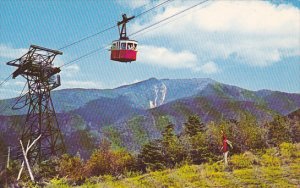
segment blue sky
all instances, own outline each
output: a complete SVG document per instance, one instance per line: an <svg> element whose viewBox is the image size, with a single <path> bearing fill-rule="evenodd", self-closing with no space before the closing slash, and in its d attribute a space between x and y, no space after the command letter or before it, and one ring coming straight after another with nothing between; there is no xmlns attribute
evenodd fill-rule
<svg viewBox="0 0 300 188"><path fill-rule="evenodd" d="M106 49L63 68L61 73L62 83L60 89L67 88L113 88L121 85L128 84L154 77L159 78L211 78L223 83L234 85L251 90L268 89L296 93L300 93L300 16L299 1L211 1L165 23L138 34L132 38L139 41L139 49L138 60L130 64L123 64L115 62L109 60L109 53ZM5 62L20 57L33 44L55 49L114 25L121 18L121 14L136 15L162 1L141 0L129 1L116 0L90 1L49 1L16 1L0 1L0 77L1 81L14 71L14 67L6 66ZM100 47L106 46L113 40L118 38L118 29L114 29L63 50L64 55L56 59L55 64L61 65ZM128 24L128 32L132 33L188 7L199 1L193 0L175 0L137 19ZM16 96L21 92L25 79L19 78L10 81L0 88L0 99Z"/></svg>

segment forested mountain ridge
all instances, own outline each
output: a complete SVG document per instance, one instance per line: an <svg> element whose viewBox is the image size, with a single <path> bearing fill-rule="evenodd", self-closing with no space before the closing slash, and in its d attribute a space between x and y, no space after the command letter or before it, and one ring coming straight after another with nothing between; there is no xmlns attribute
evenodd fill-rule
<svg viewBox="0 0 300 188"><path fill-rule="evenodd" d="M142 145L150 141L161 137L161 132L169 121L175 124L175 132L180 133L184 123L190 115L198 115L204 123L214 122L233 119L239 120L242 114L249 114L255 117L259 124L263 124L272 120L275 115L280 115L284 116L300 108L300 94L294 94L268 90L252 91L229 85L223 84L208 78L200 79L158 79L152 78L141 82L112 89L98 90L100 89L67 89L54 91L52 97L57 114L58 121L67 142L66 143L71 153L76 153L78 150L84 156L88 156L97 144L101 138L108 138L117 147L124 147L133 151L138 151ZM19 132L24 121L26 109L18 111L13 111L8 109L2 110L8 104L13 104L15 99L0 100L0 128L1 132L0 137L3 141L4 145L17 143L16 139Z"/></svg>

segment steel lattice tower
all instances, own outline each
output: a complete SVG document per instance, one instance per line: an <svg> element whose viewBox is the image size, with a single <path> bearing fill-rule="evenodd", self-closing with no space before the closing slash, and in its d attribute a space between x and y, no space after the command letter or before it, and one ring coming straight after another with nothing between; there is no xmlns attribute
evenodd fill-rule
<svg viewBox="0 0 300 188"><path fill-rule="evenodd" d="M32 141L41 135L41 137L36 145L29 151L28 157L32 163L40 162L48 158L53 155L61 154L65 149L63 138L59 127L51 97L51 91L59 86L60 86L60 77L56 74L60 72L60 67L54 67L53 61L57 55L62 55L62 52L41 47L35 45L31 45L28 52L18 59L8 62L7 65L14 66L18 68L13 74L13 79L20 75L27 80L28 92L19 98L13 108L14 109L27 108L27 114L25 122L22 128L21 139L24 144L27 144L30 139Z"/></svg>

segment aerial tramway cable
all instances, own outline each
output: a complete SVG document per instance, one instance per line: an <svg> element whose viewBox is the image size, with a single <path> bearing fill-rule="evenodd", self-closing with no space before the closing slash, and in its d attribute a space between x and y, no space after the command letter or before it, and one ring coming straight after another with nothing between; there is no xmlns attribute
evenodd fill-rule
<svg viewBox="0 0 300 188"><path fill-rule="evenodd" d="M10 78L13 74L14 73L11 74L0 83L0 87L6 83Z"/></svg>
<svg viewBox="0 0 300 188"><path fill-rule="evenodd" d="M191 6L172 15L161 20L143 28L127 36L135 36L139 33L157 25L174 17L190 10L197 7L198 6L205 3L209 1L210 0L205 0L203 1L198 3ZM91 55L95 53L104 50L108 46L110 45L105 45L107 46L104 46L89 52L77 58L72 60L61 66L60 67L60 68L66 66L67 66L73 63Z"/></svg>
<svg viewBox="0 0 300 188"><path fill-rule="evenodd" d="M175 0L167 0L163 2L159 4L158 4L151 8L135 16L135 18L142 16L142 15L147 13L151 11L164 4L174 1Z"/></svg>
<svg viewBox="0 0 300 188"><path fill-rule="evenodd" d="M107 31L115 28L119 26L115 25L112 25L114 26L111 26L98 32L88 36L82 38L78 40L68 44L64 46L59 48L58 50L60 50L68 48L71 46L75 45L83 41L87 40L103 33ZM174 1L175 0L167 0L160 3L145 11L135 16L135 18L139 17L167 3ZM71 64L73 61L77 61L98 51L105 48L104 46L103 48L97 49L90 52L82 56L71 61ZM12 74L11 74L0 83L0 87L1 87L11 78ZM65 65L61 66L62 67ZM145 6L144 4L143 6Z"/></svg>
<svg viewBox="0 0 300 188"><path fill-rule="evenodd" d="M203 1L192 6L187 8L172 15L163 19L148 26L140 30L130 34L129 36L132 36L145 30L161 23L174 17L185 12L198 6L210 0L206 0L204 1Z"/></svg>
<svg viewBox="0 0 300 188"><path fill-rule="evenodd" d="M210 0L205 0L185 9L174 14L170 16L152 24L140 30L130 34L129 36L135 36L139 33L157 25L176 16L188 11ZM107 45L91 51L77 58L72 60L65 64L59 67L61 68L65 66L67 66L78 61L95 53L99 51L104 50L108 46L110 45ZM99 32L81 39L72 43L61 48L59 49L64 49L88 39L106 31L113 28L113 27L117 27L117 25L110 27ZM148 10L141 13L134 17L137 17L147 13L152 10L168 2L174 1L172 0L167 0L155 6ZM0 83L0 87L4 85L10 78L12 75L13 74L10 75Z"/></svg>
<svg viewBox="0 0 300 188"><path fill-rule="evenodd" d="M107 31L115 28L119 26L116 25L113 25L109 27L98 32L91 35L90 35L78 40L64 46L58 49L59 50L65 49L76 44L77 44L90 38L92 38L103 33ZM167 0L163 2L158 4L147 10L135 16L136 17L134 18L139 17L159 7L174 0Z"/></svg>
<svg viewBox="0 0 300 188"><path fill-rule="evenodd" d="M16 101L17 101L21 99L21 97L23 97L26 93L23 94L24 91L27 85L28 84L25 84L22 90L20 95L19 96ZM0 115L1 114L7 110L10 106L10 103L6 104L6 106L0 111ZM15 106L11 107L14 108L14 107Z"/></svg>
<svg viewBox="0 0 300 188"><path fill-rule="evenodd" d="M101 34L105 32L114 28L118 27L118 25L114 25L112 26L107 28L91 35L85 37L79 40L75 41L60 48L58 49L60 50L65 49L69 47L77 44L81 42L96 36ZM93 54L106 48L106 46L92 51L71 61L66 64L62 65L60 68L72 63L89 56ZM160 3L145 11L135 16L134 18L139 17L161 6L175 0L167 0ZM0 88L7 82L9 81L13 74L14 73L12 73L0 83ZM8 104L1 110L0 114L1 113L5 111L9 108L10 104ZM23 92L25 88L25 86L22 91L23 94Z"/></svg>

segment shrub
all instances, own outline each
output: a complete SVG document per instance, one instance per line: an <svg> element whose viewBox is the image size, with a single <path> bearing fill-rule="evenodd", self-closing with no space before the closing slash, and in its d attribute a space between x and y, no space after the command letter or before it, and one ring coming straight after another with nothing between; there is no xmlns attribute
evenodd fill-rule
<svg viewBox="0 0 300 188"><path fill-rule="evenodd" d="M296 146L291 143L282 142L284 143L280 144L279 149L280 147L280 153L282 157L286 158L290 158L295 155L296 150Z"/></svg>
<svg viewBox="0 0 300 188"><path fill-rule="evenodd" d="M291 137L289 133L289 123L282 117L278 115L274 117L274 121L268 124L268 140L272 146L278 146L282 143L291 141Z"/></svg>
<svg viewBox="0 0 300 188"><path fill-rule="evenodd" d="M118 149L120 150L102 150L100 149L95 151L87 162L84 168L88 176L110 175L118 176L125 173L126 170L130 170L133 168L134 160L133 156L128 152L124 150Z"/></svg>
<svg viewBox="0 0 300 188"><path fill-rule="evenodd" d="M39 164L36 164L34 165L32 170L34 171L35 177L36 180L40 181L43 179L48 179L48 180L53 178L56 177L59 172L59 163L60 161L58 157L51 157L47 160L43 161Z"/></svg>
<svg viewBox="0 0 300 188"><path fill-rule="evenodd" d="M271 148L273 149L267 149L265 154L263 154L261 158L262 158L261 162L263 166L279 166L280 164L280 160L278 156L278 154L275 148Z"/></svg>
<svg viewBox="0 0 300 188"><path fill-rule="evenodd" d="M246 168L250 168L254 165L252 164L257 164L259 162L258 159L253 153L249 152L245 152L244 154L233 155L231 158L230 162L232 163L233 167L233 168L237 169Z"/></svg>
<svg viewBox="0 0 300 188"><path fill-rule="evenodd" d="M294 152L295 156L296 157L300 157L300 143L296 143L298 144L295 144L295 154Z"/></svg>
<svg viewBox="0 0 300 188"><path fill-rule="evenodd" d="M62 177L66 177L72 181L73 182L79 183L83 182L84 178L83 163L83 162L79 156L76 156L74 157L66 154L61 157L59 164L59 175Z"/></svg>
<svg viewBox="0 0 300 188"><path fill-rule="evenodd" d="M204 169L209 172L222 172L224 169L223 163L219 162L215 162L217 163L209 164L205 163L204 165Z"/></svg>
<svg viewBox="0 0 300 188"><path fill-rule="evenodd" d="M51 180L50 181L50 186L47 186L47 188L67 188L69 187L68 184L67 180L64 178L59 179L55 178Z"/></svg>

